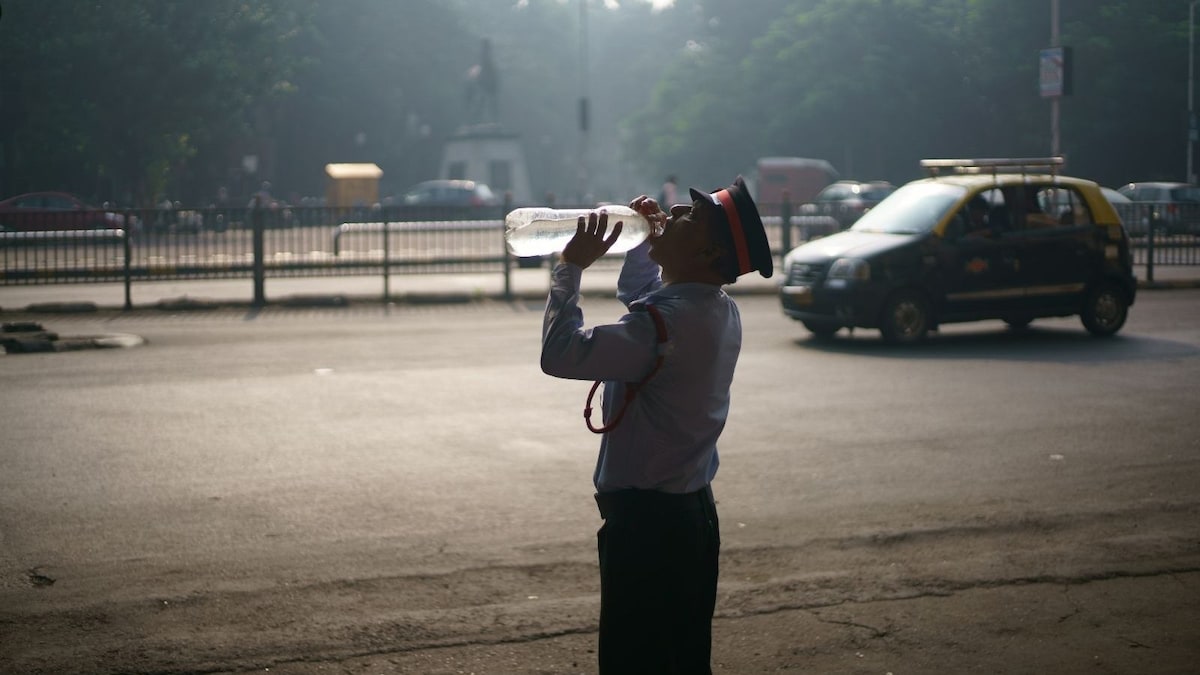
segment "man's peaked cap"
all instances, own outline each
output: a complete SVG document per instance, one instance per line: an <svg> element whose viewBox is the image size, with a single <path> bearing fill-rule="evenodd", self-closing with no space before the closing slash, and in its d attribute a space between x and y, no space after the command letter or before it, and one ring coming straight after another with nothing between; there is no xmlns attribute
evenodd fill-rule
<svg viewBox="0 0 1200 675"><path fill-rule="evenodd" d="M739 174L732 185L707 194L693 188L689 189L692 199L706 201L717 207L718 221L723 226L721 234L731 248L729 252L736 268L736 277L757 270L764 277L769 278L773 272L773 263L770 247L760 215L743 179Z"/></svg>

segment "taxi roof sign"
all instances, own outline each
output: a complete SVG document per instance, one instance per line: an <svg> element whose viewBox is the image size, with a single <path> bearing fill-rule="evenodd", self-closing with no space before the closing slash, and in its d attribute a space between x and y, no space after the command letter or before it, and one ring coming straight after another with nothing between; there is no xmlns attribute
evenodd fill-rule
<svg viewBox="0 0 1200 675"><path fill-rule="evenodd" d="M1055 157L951 159L925 159L920 162L921 166L929 171L931 176L936 176L943 170L958 174L984 174L1048 172L1054 174L1064 165L1064 158L1060 156Z"/></svg>

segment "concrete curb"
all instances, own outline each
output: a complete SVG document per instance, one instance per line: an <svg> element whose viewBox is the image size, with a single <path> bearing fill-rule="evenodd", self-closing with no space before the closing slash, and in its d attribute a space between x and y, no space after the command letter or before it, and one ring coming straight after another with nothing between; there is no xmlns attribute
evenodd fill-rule
<svg viewBox="0 0 1200 675"><path fill-rule="evenodd" d="M1155 290L1178 289L1189 289L1200 288L1200 279L1183 279L1179 280L1152 281L1138 280L1138 286L1139 290Z"/></svg>
<svg viewBox="0 0 1200 675"><path fill-rule="evenodd" d="M549 287L545 289L515 289L507 296L501 291L477 289L466 291L459 289L440 291L421 290L392 294L387 303L394 305L414 305L468 304L481 301L504 302L543 302ZM382 294L316 293L285 295L267 300L267 306L274 308L290 308L305 309L350 307L356 305L384 304ZM233 308L242 309L254 307L253 302L245 299L221 299L184 295L135 305L134 310L152 309L167 312L198 312ZM61 302L42 302L25 305L22 309L0 308L0 315L7 314L52 315L94 313L101 311L123 311L122 305L99 304L92 301L65 301ZM1138 289L1147 291L1200 288L1200 277L1149 281L1139 278ZM731 296L774 295L778 294L778 285L772 282L729 286L725 289ZM614 297L615 285L600 284L595 287L581 289L583 297L610 299Z"/></svg>

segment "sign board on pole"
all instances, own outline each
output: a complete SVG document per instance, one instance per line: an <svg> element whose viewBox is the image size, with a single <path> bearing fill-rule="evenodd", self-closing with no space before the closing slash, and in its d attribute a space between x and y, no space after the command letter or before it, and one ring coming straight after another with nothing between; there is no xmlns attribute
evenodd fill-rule
<svg viewBox="0 0 1200 675"><path fill-rule="evenodd" d="M1065 96L1071 94L1071 51L1069 47L1054 47L1041 50L1039 55L1040 93L1042 98Z"/></svg>

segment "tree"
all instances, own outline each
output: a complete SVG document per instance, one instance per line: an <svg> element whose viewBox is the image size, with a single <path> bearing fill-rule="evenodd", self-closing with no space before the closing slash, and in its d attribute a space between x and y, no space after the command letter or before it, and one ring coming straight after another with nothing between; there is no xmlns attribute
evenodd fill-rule
<svg viewBox="0 0 1200 675"><path fill-rule="evenodd" d="M1067 3L1063 14L1064 42L1074 46L1075 65L1074 93L1062 101L1063 142L1071 171L1086 171L1086 175L1112 187L1138 180L1184 180L1186 174L1188 13L1187 3L1162 0L1145 0L1141 2Z"/></svg>
<svg viewBox="0 0 1200 675"><path fill-rule="evenodd" d="M626 152L638 164L700 167L702 171L726 176L764 155L806 155L829 159L848 177L905 181L917 175L919 158L934 156L1039 156L1050 152L1050 103L1037 95L1037 53L1050 43L1050 11L1045 0L793 0L756 7L755 20L731 29L718 20L725 0L696 0L702 24L718 30L674 62L645 107L629 118ZM1183 96L1186 64L1186 6L1166 1L1064 0L1062 40L1075 48L1075 93L1062 101L1063 146L1071 173L1114 184L1141 177L1180 176L1185 125ZM723 153L712 152L713 139L728 139Z"/></svg>
<svg viewBox="0 0 1200 675"><path fill-rule="evenodd" d="M258 102L286 92L290 65L280 56L312 6L303 0L208 0L203 3L171 3L154 0L113 0L83 3L66 0L10 0L5 6L2 29L5 49L0 52L3 98L4 191L58 188L78 192L93 199L145 204L184 187L174 177L199 151L223 144L246 128L247 112Z"/></svg>
<svg viewBox="0 0 1200 675"><path fill-rule="evenodd" d="M463 75L478 53L478 40L463 28L460 16L433 0L412 0L401 4L390 0L348 0L318 3L311 30L297 46L298 60L302 65L296 79L296 94L267 111L279 154L275 167L277 182L302 195L319 194L323 188L325 164L333 162L375 162L384 169L382 194L393 194L418 181L434 177L440 156L440 141L461 124Z"/></svg>
<svg viewBox="0 0 1200 675"><path fill-rule="evenodd" d="M918 159L931 156L1044 155L1050 150L1050 103L1038 96L1038 50L1049 45L1049 6L1045 0L682 0L654 12L646 0L623 0L619 7L597 0L336 0L7 0L0 35L0 195L59 187L92 199L144 204L163 198L208 201L219 184L247 193L264 177L299 195L319 193L328 161L375 161L384 168L385 195L437 174L443 141L465 123L464 77L489 39L501 81L497 120L523 139L535 192L615 202L656 190L665 174L678 174L683 184L716 187L769 154L827 158L847 177L903 182L918 174ZM1181 177L1186 161L1187 6L1174 0L1062 0L1062 42L1075 48L1074 93L1062 100L1062 143L1070 172L1113 185L1136 179ZM261 160L253 177L240 170L246 154ZM579 100L589 100L588 130L580 129Z"/></svg>

